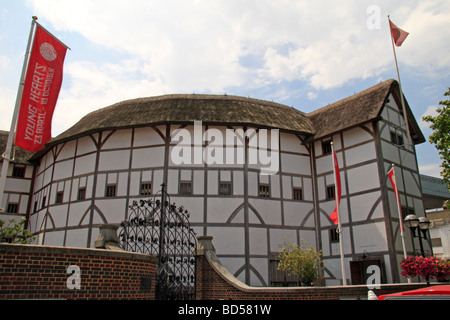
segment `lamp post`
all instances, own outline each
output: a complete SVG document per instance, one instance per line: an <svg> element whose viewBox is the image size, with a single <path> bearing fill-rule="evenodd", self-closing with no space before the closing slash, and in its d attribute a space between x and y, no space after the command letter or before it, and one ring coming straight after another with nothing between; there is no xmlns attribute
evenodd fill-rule
<svg viewBox="0 0 450 320"><path fill-rule="evenodd" d="M412 231L413 235L413 237L418 237L420 246L421 254L424 258L426 256L425 255L423 247L422 238L427 240L427 238L426 234L429 228L430 222L426 217L422 217L418 218L416 215L412 214L409 215L404 218L404 224ZM416 229L418 229L417 236L416 235Z"/></svg>

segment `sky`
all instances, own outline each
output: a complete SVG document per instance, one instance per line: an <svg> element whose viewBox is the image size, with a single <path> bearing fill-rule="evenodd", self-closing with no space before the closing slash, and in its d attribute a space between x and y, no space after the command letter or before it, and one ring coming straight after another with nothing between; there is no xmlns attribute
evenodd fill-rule
<svg viewBox="0 0 450 320"><path fill-rule="evenodd" d="M388 79L397 77L387 15L398 26L410 34L396 51L403 91L427 141L416 147L420 173L439 177L441 159L435 147L428 142L428 136L432 133L428 123L421 121L423 115L434 115L450 84L450 0L347 0L343 1L323 0L308 1L298 0L12 0L0 0L0 130L9 130L18 89L27 42L33 15L38 16L38 22L69 47L65 60L63 83L53 118L52 135L56 136L69 128L87 113L127 99L177 93L218 94L237 95L282 103L307 113L352 95Z"/></svg>

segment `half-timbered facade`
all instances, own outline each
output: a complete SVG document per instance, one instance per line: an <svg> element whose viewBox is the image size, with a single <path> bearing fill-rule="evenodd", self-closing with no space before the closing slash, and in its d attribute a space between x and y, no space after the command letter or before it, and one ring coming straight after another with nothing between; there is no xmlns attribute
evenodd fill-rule
<svg viewBox="0 0 450 320"><path fill-rule="evenodd" d="M403 254L399 230L399 220L392 188L386 173L394 163L404 211L424 216L418 168L414 145L425 141L407 105L409 129L412 138L408 138L397 82L388 80L355 95L308 114L280 104L242 97L210 95L173 95L124 101L87 115L71 128L52 140L43 151L34 154L29 161L34 164L35 172L30 185L24 187L23 201L27 201L29 227L38 237L38 243L56 246L93 247L100 224L118 224L127 218L129 204L134 200L155 196L164 182L172 201L187 208L191 214L190 221L197 235L212 235L218 256L231 273L246 283L257 286L289 285L290 279L276 271L277 253L285 242L304 242L324 252L326 284L341 284L340 255L336 226L328 217L334 209L334 185L330 144L332 140L339 160L343 190L340 208L348 282L357 283L364 281L364 267L369 260L381 267L382 282L402 282L397 264ZM407 242L408 251L414 250L410 237Z"/></svg>

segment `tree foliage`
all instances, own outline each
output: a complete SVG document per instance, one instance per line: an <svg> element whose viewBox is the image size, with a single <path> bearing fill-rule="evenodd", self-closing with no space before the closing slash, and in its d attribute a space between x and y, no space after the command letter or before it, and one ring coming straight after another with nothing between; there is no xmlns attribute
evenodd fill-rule
<svg viewBox="0 0 450 320"><path fill-rule="evenodd" d="M316 251L311 245L308 249L303 241L300 247L295 243L287 243L283 246L278 255L280 261L278 265L278 270L286 271L299 277L299 281L309 283L314 281L323 276L323 270L322 251Z"/></svg>
<svg viewBox="0 0 450 320"><path fill-rule="evenodd" d="M437 110L437 116L427 116L423 117L423 120L430 123L430 128L434 130L432 134L429 137L429 142L434 144L440 155L442 160L441 168L442 166L443 170L441 171L441 175L448 188L450 189L450 100L443 100L439 102L440 107ZM450 96L450 86L447 92L444 93L444 96Z"/></svg>
<svg viewBox="0 0 450 320"><path fill-rule="evenodd" d="M33 234L24 228L24 225L27 219L23 218L18 222L13 218L10 218L7 224L4 219L0 219L0 242L7 243L14 243L27 244L32 242L34 238Z"/></svg>

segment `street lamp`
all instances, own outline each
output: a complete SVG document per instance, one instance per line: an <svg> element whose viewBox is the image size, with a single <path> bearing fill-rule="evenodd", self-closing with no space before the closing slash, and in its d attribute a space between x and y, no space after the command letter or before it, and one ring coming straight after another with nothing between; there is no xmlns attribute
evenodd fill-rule
<svg viewBox="0 0 450 320"><path fill-rule="evenodd" d="M413 235L413 237L418 237L421 251L421 255L424 257L425 255L423 247L422 238L427 240L427 238L426 234L429 228L430 222L426 217L422 217L418 218L416 215L413 214L407 215L404 220L404 224L412 231ZM415 230L418 229L417 236Z"/></svg>

